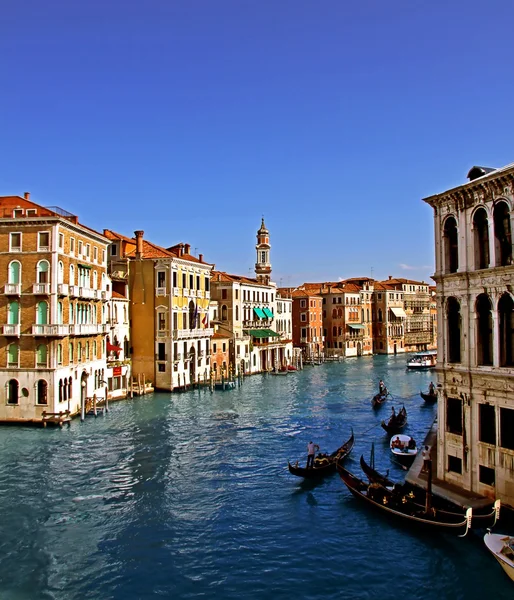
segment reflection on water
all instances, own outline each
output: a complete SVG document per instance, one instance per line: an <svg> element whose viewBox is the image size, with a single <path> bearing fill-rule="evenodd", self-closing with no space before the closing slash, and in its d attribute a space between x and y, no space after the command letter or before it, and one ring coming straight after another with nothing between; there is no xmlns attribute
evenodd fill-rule
<svg viewBox="0 0 514 600"><path fill-rule="evenodd" d="M399 466L391 462L387 437L379 424L393 406L405 405L409 414L408 433L421 442L433 420L436 407L424 405L417 393L427 388L431 374L406 372L404 357L371 357L313 367L278 378L259 376L246 379L243 388L211 394L200 390L178 395L162 393L112 405L110 413L63 430L0 429L0 509L2 517L0 599L138 599L156 596L179 598L337 598L470 598L494 595L496 599L513 597L510 584L476 535L464 540L399 527L356 503L336 475L323 481L305 481L288 474L287 461L304 460L310 438L328 453L340 446L354 428L357 443L346 465L359 473L359 454L367 456L374 441L377 467L399 479L405 475ZM369 403L382 377L395 400L375 412Z"/></svg>

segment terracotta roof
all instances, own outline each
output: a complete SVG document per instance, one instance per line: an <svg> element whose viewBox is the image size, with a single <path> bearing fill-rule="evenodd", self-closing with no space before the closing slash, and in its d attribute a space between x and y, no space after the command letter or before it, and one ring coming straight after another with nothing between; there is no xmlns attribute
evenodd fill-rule
<svg viewBox="0 0 514 600"><path fill-rule="evenodd" d="M108 229L104 229L104 236L112 240L120 240L134 245L137 243L136 242L135 238L130 238L128 237Z"/></svg>
<svg viewBox="0 0 514 600"><path fill-rule="evenodd" d="M403 278L391 278L389 279L384 281L381 283L390 284L403 284L422 285L426 285L428 286L429 284L423 281L419 282L421 281L410 280Z"/></svg>
<svg viewBox="0 0 514 600"><path fill-rule="evenodd" d="M307 297L312 298L321 298L321 295L317 293L314 291L310 291L306 290L296 289L297 290L293 290L290 294L292 298L303 298Z"/></svg>
<svg viewBox="0 0 514 600"><path fill-rule="evenodd" d="M219 271L211 271L211 281L218 282L233 282L253 284L254 285L260 283L255 279L249 278L247 277L229 274L225 272Z"/></svg>
<svg viewBox="0 0 514 600"><path fill-rule="evenodd" d="M118 299L129 300L124 295L118 292L114 291L112 291L112 295L111 293L112 298Z"/></svg>
<svg viewBox="0 0 514 600"><path fill-rule="evenodd" d="M142 242L142 250L143 248L142 257L143 259L166 258L177 258L176 254L169 251L148 241L143 239ZM125 254L127 258L136 258L136 247Z"/></svg>
<svg viewBox="0 0 514 600"><path fill-rule="evenodd" d="M230 339L231 337L230 335L221 333L219 332L215 332L212 336L211 340L212 339Z"/></svg>

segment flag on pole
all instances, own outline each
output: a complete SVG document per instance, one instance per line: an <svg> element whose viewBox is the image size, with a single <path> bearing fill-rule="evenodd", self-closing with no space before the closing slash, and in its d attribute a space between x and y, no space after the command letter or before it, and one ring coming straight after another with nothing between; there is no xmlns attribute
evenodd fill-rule
<svg viewBox="0 0 514 600"><path fill-rule="evenodd" d="M202 325L203 324L206 329L208 325L208 313L206 313L202 321Z"/></svg>

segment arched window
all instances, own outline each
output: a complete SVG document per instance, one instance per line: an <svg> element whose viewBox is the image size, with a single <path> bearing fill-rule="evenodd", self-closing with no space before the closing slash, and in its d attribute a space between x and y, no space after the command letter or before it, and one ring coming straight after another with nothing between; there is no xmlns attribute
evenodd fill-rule
<svg viewBox="0 0 514 600"><path fill-rule="evenodd" d="M21 284L21 266L20 262L16 261L12 261L9 265L8 274L8 283L13 284Z"/></svg>
<svg viewBox="0 0 514 600"><path fill-rule="evenodd" d="M337 327L335 326L333 326L332 334L334 338L337 337Z"/></svg>
<svg viewBox="0 0 514 600"><path fill-rule="evenodd" d="M79 341L77 345L77 358L78 362L81 362L82 358L82 343Z"/></svg>
<svg viewBox="0 0 514 600"><path fill-rule="evenodd" d="M62 345L60 342L57 346L57 362L59 365L62 364Z"/></svg>
<svg viewBox="0 0 514 600"><path fill-rule="evenodd" d="M11 379L8 383L8 394L7 403L10 404L15 404L15 405L19 403L19 382L15 379Z"/></svg>
<svg viewBox="0 0 514 600"><path fill-rule="evenodd" d="M93 360L96 360L97 358L97 342L95 339L93 342Z"/></svg>
<svg viewBox="0 0 514 600"><path fill-rule="evenodd" d="M58 266L58 283L63 283L64 281L64 266L62 261L59 261Z"/></svg>
<svg viewBox="0 0 514 600"><path fill-rule="evenodd" d="M343 312L342 308L339 308L338 311L338 315L337 313L338 318L342 318L343 316Z"/></svg>
<svg viewBox="0 0 514 600"><path fill-rule="evenodd" d="M59 301L57 305L57 323L59 324L63 324L63 305L62 301Z"/></svg>
<svg viewBox="0 0 514 600"><path fill-rule="evenodd" d="M72 397L72 377L70 376L68 380L68 399L71 399Z"/></svg>
<svg viewBox="0 0 514 600"><path fill-rule="evenodd" d="M69 285L75 285L75 266L72 264L70 264L69 271Z"/></svg>
<svg viewBox="0 0 514 600"><path fill-rule="evenodd" d="M37 324L42 325L48 324L48 305L46 301L42 301L37 303L36 322Z"/></svg>
<svg viewBox="0 0 514 600"><path fill-rule="evenodd" d="M484 269L489 267L489 238L487 214L484 208L479 208L474 214L473 219L474 241L475 269Z"/></svg>
<svg viewBox="0 0 514 600"><path fill-rule="evenodd" d="M67 380L66 377L63 381L63 401L66 401L68 398L68 389Z"/></svg>
<svg viewBox="0 0 514 600"><path fill-rule="evenodd" d="M61 402L63 401L63 383L62 379L59 380L58 389L58 401Z"/></svg>
<svg viewBox="0 0 514 600"><path fill-rule="evenodd" d="M453 363L461 363L461 322L460 305L456 298L450 296L447 303L447 324L448 330L447 334L448 346L448 362Z"/></svg>
<svg viewBox="0 0 514 600"><path fill-rule="evenodd" d="M37 347L36 354L36 358L37 366L40 367L47 367L47 346L43 344L41 344Z"/></svg>
<svg viewBox="0 0 514 600"><path fill-rule="evenodd" d="M48 403L47 396L47 392L48 386L47 381L40 379L37 383L37 404L46 404Z"/></svg>
<svg viewBox="0 0 514 600"><path fill-rule="evenodd" d="M445 272L453 273L458 271L458 235L457 224L455 218L451 216L446 219L444 224L443 235L444 259L444 268Z"/></svg>
<svg viewBox="0 0 514 600"><path fill-rule="evenodd" d="M378 321L381 322L382 322L383 318L382 317L382 310L380 307L378 310Z"/></svg>
<svg viewBox="0 0 514 600"><path fill-rule="evenodd" d="M510 294L504 293L500 299L498 306L500 344L500 366L505 367L510 366L514 366L514 303Z"/></svg>
<svg viewBox="0 0 514 600"><path fill-rule="evenodd" d="M512 264L512 243L509 206L504 202L499 201L494 208L494 224L495 244L496 266L504 266Z"/></svg>
<svg viewBox="0 0 514 600"><path fill-rule="evenodd" d="M70 339L69 344L69 360L70 364L73 363L74 359L74 350L73 343Z"/></svg>
<svg viewBox="0 0 514 600"><path fill-rule="evenodd" d="M333 308L332 313L332 318L337 318L337 309L335 308Z"/></svg>
<svg viewBox="0 0 514 600"><path fill-rule="evenodd" d="M96 270L94 271L93 272L93 288L96 289L97 289L98 285L98 275Z"/></svg>
<svg viewBox="0 0 514 600"><path fill-rule="evenodd" d="M367 313L367 317L366 321L369 322L370 320L370 313L369 309L370 308L366 309Z"/></svg>
<svg viewBox="0 0 514 600"><path fill-rule="evenodd" d="M11 301L8 306L8 324L12 325L16 325L20 323L19 316L20 318L20 309L19 311L20 306L18 301Z"/></svg>
<svg viewBox="0 0 514 600"><path fill-rule="evenodd" d="M90 346L89 341L86 341L86 348L85 352L86 352L85 360L89 361L90 359Z"/></svg>
<svg viewBox="0 0 514 600"><path fill-rule="evenodd" d="M37 267L37 283L49 283L49 264L47 260L43 260L38 262Z"/></svg>
<svg viewBox="0 0 514 600"><path fill-rule="evenodd" d="M477 338L476 342L477 354L477 365L493 365L493 344L491 303L489 297L485 294L480 294L477 298L475 307L476 311L476 332Z"/></svg>
<svg viewBox="0 0 514 600"><path fill-rule="evenodd" d="M223 305L221 309L221 320L223 321L227 321L228 317L228 313L227 306L225 305Z"/></svg>
<svg viewBox="0 0 514 600"><path fill-rule="evenodd" d="M18 344L14 343L13 343L8 346L7 360L8 362L8 367L18 367L19 359L19 348Z"/></svg>

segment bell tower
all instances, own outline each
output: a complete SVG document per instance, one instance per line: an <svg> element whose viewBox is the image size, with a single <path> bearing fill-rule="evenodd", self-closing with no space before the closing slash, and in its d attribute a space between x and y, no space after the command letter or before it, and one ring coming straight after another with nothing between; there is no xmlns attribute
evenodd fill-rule
<svg viewBox="0 0 514 600"><path fill-rule="evenodd" d="M264 222L264 218L262 218L261 226L257 233L257 243L256 247L257 255L257 260L255 266L256 279L259 283L270 284L271 274L270 254L269 233Z"/></svg>

